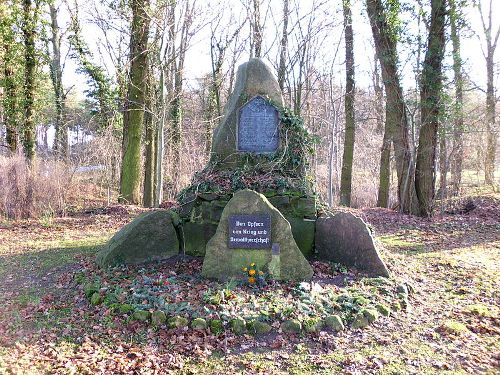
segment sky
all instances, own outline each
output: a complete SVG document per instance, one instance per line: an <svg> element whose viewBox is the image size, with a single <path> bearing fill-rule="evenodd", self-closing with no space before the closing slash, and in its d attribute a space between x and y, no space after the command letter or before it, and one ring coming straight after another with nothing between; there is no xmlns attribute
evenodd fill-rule
<svg viewBox="0 0 500 375"><path fill-rule="evenodd" d="M304 15L313 7L324 1L322 16L317 23L332 21L339 26L331 28L318 53L317 62L318 66L330 66L338 44L340 48L333 65L336 79L339 84L343 82L345 74L343 65L344 57L343 31L341 23L342 19L340 0L299 0L300 12ZM353 20L356 72L356 82L358 87L365 88L371 85L371 71L373 63L373 51L371 29L364 10L364 1L353 0ZM484 43L481 22L477 8L468 8L467 15L471 29L476 34L462 38L462 57L465 62L465 69L472 81L485 88L486 73L485 62L481 47ZM186 86L194 85L197 79L210 72L209 27L205 26L201 31L194 36L186 57ZM78 0L81 4L80 17L83 24L84 37L96 57L103 45L103 32L89 21L95 16L95 10L90 6L91 2ZM77 68L75 61L67 59L63 77L65 86L73 85L81 98L86 87L86 79L83 75L76 72ZM281 29L277 30L271 19L270 13L278 15L282 12L282 0L271 0L271 9L267 16L269 21L264 33L264 45L281 33ZM400 59L402 70L403 84L406 89L414 86L414 76L407 52L410 49L399 47ZM492 0L493 31L500 26L500 0ZM244 10L241 4L241 0L227 0L221 3L224 8L233 7L238 17L242 17ZM221 9L216 7L209 9L206 0L197 0L202 7L202 16L208 18L211 13ZM64 27L70 17L62 4L59 24ZM451 41L447 45L448 52L445 62L451 67ZM112 74L112 64L109 58L105 58L100 62L107 66ZM500 46L495 55L495 61L500 62ZM277 50L271 50L271 56L263 56L273 59ZM243 54L240 63L244 62L250 56ZM483 0L484 4L489 0Z"/></svg>

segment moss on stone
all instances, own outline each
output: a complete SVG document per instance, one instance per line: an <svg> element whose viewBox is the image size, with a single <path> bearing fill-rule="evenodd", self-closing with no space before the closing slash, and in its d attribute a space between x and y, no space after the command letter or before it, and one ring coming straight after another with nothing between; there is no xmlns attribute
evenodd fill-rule
<svg viewBox="0 0 500 375"><path fill-rule="evenodd" d="M310 333L319 332L323 326L323 322L320 318L316 317L317 318L309 318L305 320L304 320L302 325L304 329L307 333Z"/></svg>
<svg viewBox="0 0 500 375"><path fill-rule="evenodd" d="M343 331L345 327L341 318L339 315L329 315L331 316L327 316L324 320L326 326L332 329L337 332L342 331Z"/></svg>
<svg viewBox="0 0 500 375"><path fill-rule="evenodd" d="M205 330L207 327L208 326L206 320L202 318L195 318L191 323L191 327L195 330Z"/></svg>
<svg viewBox="0 0 500 375"><path fill-rule="evenodd" d="M378 319L379 315L378 311L375 309L368 308L366 309L362 309L361 312L364 316L368 319L369 323L372 323Z"/></svg>
<svg viewBox="0 0 500 375"><path fill-rule="evenodd" d="M135 320L145 322L149 320L151 316L151 314L149 311L141 310L137 310L135 311L134 311L131 317L132 320Z"/></svg>
<svg viewBox="0 0 500 375"><path fill-rule="evenodd" d="M176 316L169 319L168 320L168 327L171 328L180 328L188 326L189 322L189 321L186 317L180 316Z"/></svg>
<svg viewBox="0 0 500 375"><path fill-rule="evenodd" d="M92 294L90 301L91 304L95 306L100 304L102 303L104 299L103 296L101 296L99 292L96 292Z"/></svg>
<svg viewBox="0 0 500 375"><path fill-rule="evenodd" d="M235 334L239 335L243 334L247 331L246 326L246 322L244 319L240 318L235 318L230 321L230 325L231 329Z"/></svg>
<svg viewBox="0 0 500 375"><path fill-rule="evenodd" d="M185 254L193 256L204 256L205 254L206 244L215 233L217 228L216 224L204 222L186 222L182 225L183 249Z"/></svg>
<svg viewBox="0 0 500 375"><path fill-rule="evenodd" d="M364 328L368 326L370 324L368 319L364 314L360 312L361 313L356 314L352 323L352 327L353 329Z"/></svg>
<svg viewBox="0 0 500 375"><path fill-rule="evenodd" d="M160 326L166 323L167 319L167 318L166 314L162 311L154 311L151 315L151 321L152 325L156 326Z"/></svg>
<svg viewBox="0 0 500 375"><path fill-rule="evenodd" d="M123 314L127 314L133 311L134 309L132 305L128 304L120 304L118 308L119 313Z"/></svg>
<svg viewBox="0 0 500 375"><path fill-rule="evenodd" d="M291 319L293 320L288 320L284 321L281 325L281 329L283 332L294 333L300 333L302 329L302 325L301 322L295 319Z"/></svg>
<svg viewBox="0 0 500 375"><path fill-rule="evenodd" d="M177 233L174 225L174 221L178 220L178 216L171 211L161 210L156 210L143 213L128 224L123 227L111 238L103 249L97 255L97 263L102 267L113 266L121 264L137 264L150 261L168 258L179 253L179 242Z"/></svg>
<svg viewBox="0 0 500 375"><path fill-rule="evenodd" d="M215 319L213 320L211 320L209 324L210 328L210 330L213 334L218 335L224 332L224 328L223 323L221 320Z"/></svg>
<svg viewBox="0 0 500 375"><path fill-rule="evenodd" d="M84 293L87 298L90 299L95 293L99 291L100 287L99 283L95 282L89 282L84 285Z"/></svg>
<svg viewBox="0 0 500 375"><path fill-rule="evenodd" d="M247 326L248 330L250 333L258 335L263 334L269 333L272 329L271 325L268 324L264 322L257 320L253 320L249 322L248 321Z"/></svg>
<svg viewBox="0 0 500 375"><path fill-rule="evenodd" d="M391 311L390 308L383 304L377 304L376 307L377 311L382 315L386 317L390 316Z"/></svg>
<svg viewBox="0 0 500 375"><path fill-rule="evenodd" d="M305 257L312 257L314 248L315 228L315 221L311 219L305 219L301 217L296 217L289 215L285 215L286 218L290 223L292 231L293 237L299 248Z"/></svg>

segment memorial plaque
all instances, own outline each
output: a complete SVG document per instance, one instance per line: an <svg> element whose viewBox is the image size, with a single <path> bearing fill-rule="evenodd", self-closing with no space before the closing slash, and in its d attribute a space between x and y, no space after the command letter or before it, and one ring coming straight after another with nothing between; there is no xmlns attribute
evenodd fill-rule
<svg viewBox="0 0 500 375"><path fill-rule="evenodd" d="M269 214L254 214L252 215L230 215L228 219L229 223L228 244L228 248L259 249L271 249L271 218Z"/></svg>
<svg viewBox="0 0 500 375"><path fill-rule="evenodd" d="M260 153L274 152L278 148L279 142L279 117L277 109L261 96L256 96L244 105L239 111L238 128L238 134L237 141L238 151Z"/></svg>

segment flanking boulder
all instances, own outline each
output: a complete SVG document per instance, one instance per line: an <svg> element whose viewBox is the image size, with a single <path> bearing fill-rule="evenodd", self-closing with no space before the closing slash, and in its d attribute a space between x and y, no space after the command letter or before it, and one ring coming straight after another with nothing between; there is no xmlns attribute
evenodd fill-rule
<svg viewBox="0 0 500 375"><path fill-rule="evenodd" d="M273 272L271 277L281 280L309 280L312 276L313 272L312 268L298 247L293 237L290 224L279 211L269 202L265 196L254 191L246 189L236 192L224 209L216 234L208 241L202 272L202 276L223 280L228 278L242 276L242 267L246 267L251 263L255 263L259 269L266 271L272 268ZM271 244L277 244L280 249L279 255L272 255L271 249L249 249L229 248L228 242L229 234L229 227L228 220L231 215L242 214L255 214L268 213L271 218ZM274 262L270 263L273 258Z"/></svg>
<svg viewBox="0 0 500 375"><path fill-rule="evenodd" d="M144 213L122 228L112 237L101 251L97 254L97 263L103 267L124 264L139 264L145 262L169 258L179 253L179 242L177 232L175 226L178 222L177 215L171 211L165 210L156 210Z"/></svg>
<svg viewBox="0 0 500 375"><path fill-rule="evenodd" d="M364 271L369 275L374 277L379 276L389 277L389 272L376 247L370 230L364 221L360 218L348 212L338 212L332 217L319 217L316 223L315 245L320 259L340 263L348 267L354 267Z"/></svg>

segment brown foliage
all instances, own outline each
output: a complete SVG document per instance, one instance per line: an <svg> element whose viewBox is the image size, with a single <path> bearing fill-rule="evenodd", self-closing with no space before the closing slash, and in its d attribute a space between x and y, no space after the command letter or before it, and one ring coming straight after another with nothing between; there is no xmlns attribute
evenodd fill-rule
<svg viewBox="0 0 500 375"><path fill-rule="evenodd" d="M66 193L69 188L71 181L71 173L69 173L68 168L64 163L51 160L35 160L33 164L29 166L24 157L20 156L0 157L0 214L8 218L17 219L22 218L39 217L43 215L53 215L64 210Z"/></svg>

